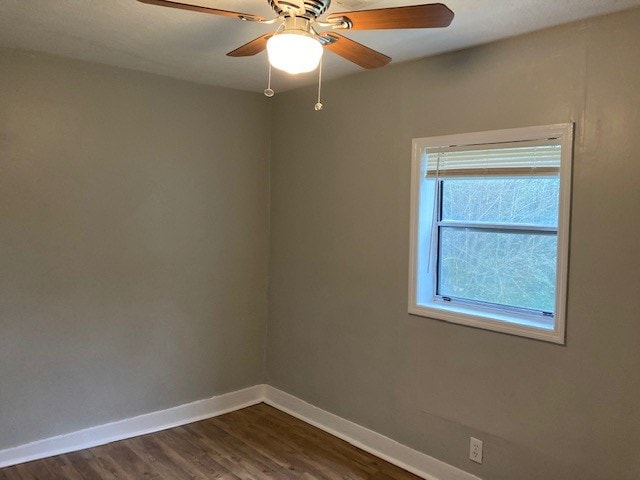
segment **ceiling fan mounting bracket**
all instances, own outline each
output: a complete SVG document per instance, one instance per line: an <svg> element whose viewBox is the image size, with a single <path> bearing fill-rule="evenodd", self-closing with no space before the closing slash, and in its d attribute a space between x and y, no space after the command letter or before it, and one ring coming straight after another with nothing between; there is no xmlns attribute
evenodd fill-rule
<svg viewBox="0 0 640 480"><path fill-rule="evenodd" d="M260 17L259 17L247 14L242 14L238 16L241 20L249 22L258 22L267 23Z"/></svg>
<svg viewBox="0 0 640 480"><path fill-rule="evenodd" d="M316 33L317 37L316 37L319 42L324 46L330 45L338 41L338 37L333 37L325 33L321 34L317 34L317 31Z"/></svg>
<svg viewBox="0 0 640 480"><path fill-rule="evenodd" d="M334 17L323 21L317 21L316 24L321 27L327 28L338 29L350 29L353 25L349 18L342 16L338 17Z"/></svg>
<svg viewBox="0 0 640 480"><path fill-rule="evenodd" d="M258 21L262 24L270 25L275 23L278 22L282 22L284 18L285 17L279 16L274 18L266 20L265 19L261 19Z"/></svg>

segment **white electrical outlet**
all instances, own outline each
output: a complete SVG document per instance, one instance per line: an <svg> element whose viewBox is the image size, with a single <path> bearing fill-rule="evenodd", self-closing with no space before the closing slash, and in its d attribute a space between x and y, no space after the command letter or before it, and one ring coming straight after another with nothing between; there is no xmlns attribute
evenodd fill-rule
<svg viewBox="0 0 640 480"><path fill-rule="evenodd" d="M470 445L469 458L473 461L481 464L483 456L483 443L481 440L471 437L470 440Z"/></svg>

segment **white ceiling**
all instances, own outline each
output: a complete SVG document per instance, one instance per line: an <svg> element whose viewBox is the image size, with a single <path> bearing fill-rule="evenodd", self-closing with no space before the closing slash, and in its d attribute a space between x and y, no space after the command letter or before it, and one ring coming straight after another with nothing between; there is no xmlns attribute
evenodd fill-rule
<svg viewBox="0 0 640 480"><path fill-rule="evenodd" d="M260 92L266 87L267 67L266 53L244 58L226 58L226 53L254 38L274 30L273 26L255 24L234 19L142 4L134 0L0 0L0 45L38 51L165 75L202 83ZM479 44L593 16L639 6L640 0L442 0L456 13L451 27L444 29L361 31L348 31L344 34L392 57L394 62L405 61ZM183 0L189 3L255 14L271 19L273 13L266 0ZM358 72L360 68L328 52L324 61L323 75L326 80ZM419 0L334 0L330 12L346 10L340 3L366 8L375 8L424 3ZM286 74L274 73L273 87L276 91L316 82L316 74L287 78Z"/></svg>

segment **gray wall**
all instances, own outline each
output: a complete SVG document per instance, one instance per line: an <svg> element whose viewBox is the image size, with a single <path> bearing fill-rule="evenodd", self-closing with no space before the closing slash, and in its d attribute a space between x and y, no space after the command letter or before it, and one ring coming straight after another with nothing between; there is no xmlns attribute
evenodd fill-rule
<svg viewBox="0 0 640 480"><path fill-rule="evenodd" d="M637 479L640 468L640 344L640 256L638 252L640 192L640 9L408 64L402 64L325 84L323 90L325 110L315 113L313 87L276 95L273 109L271 252L267 377L272 385L489 480L583 479ZM576 122L575 154L568 308L567 347L407 315L407 288L411 138L416 137L566 122ZM467 460L470 434L484 440L485 460L481 466Z"/></svg>
<svg viewBox="0 0 640 480"><path fill-rule="evenodd" d="M270 199L272 223L267 378L270 384L487 479L636 479L640 462L635 450L640 441L640 294L640 258L637 247L640 194L640 49L640 9L418 62L399 65L325 84L323 112L315 112L313 87L276 95L272 113L261 95L194 85L166 78L46 56L0 49L0 448L175 405L263 382ZM410 152L412 137L563 122L576 122L567 347L413 317L406 313ZM466 460L470 434L485 440L485 463L479 466ZM273 157L269 200L269 151Z"/></svg>
<svg viewBox="0 0 640 480"><path fill-rule="evenodd" d="M0 449L41 438L181 404L263 382L268 255L268 180L270 137L270 106L262 95L208 87L130 71L4 49L0 51Z"/></svg>

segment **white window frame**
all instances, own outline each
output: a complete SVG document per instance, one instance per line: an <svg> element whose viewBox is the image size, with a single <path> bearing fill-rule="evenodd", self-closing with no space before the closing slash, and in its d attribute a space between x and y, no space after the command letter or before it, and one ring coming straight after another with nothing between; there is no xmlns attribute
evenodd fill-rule
<svg viewBox="0 0 640 480"><path fill-rule="evenodd" d="M573 135L573 123L560 124L459 134L413 139L412 159L410 237L408 312L412 314L463 325L565 345L566 321L566 303L568 267ZM557 244L557 257L554 326L553 330L541 327L525 314L502 314L491 309L485 310L481 306L455 305L437 299L435 295L425 304L418 304L417 298L418 272L418 245L420 240L419 213L421 183L425 180L424 149L468 145L478 145L515 142L544 140L556 138L561 146L561 152ZM437 246L431 245L430 257L437 253Z"/></svg>

